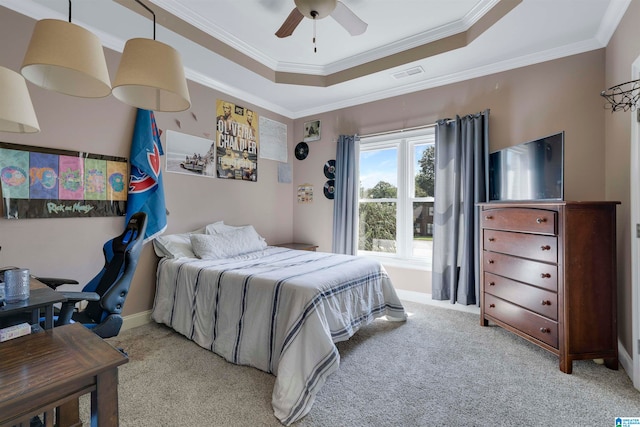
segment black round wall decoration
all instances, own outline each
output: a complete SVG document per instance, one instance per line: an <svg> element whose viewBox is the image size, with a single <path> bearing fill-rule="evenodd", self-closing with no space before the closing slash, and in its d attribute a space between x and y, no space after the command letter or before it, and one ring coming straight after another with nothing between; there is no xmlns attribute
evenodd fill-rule
<svg viewBox="0 0 640 427"><path fill-rule="evenodd" d="M335 180L328 180L324 185L324 189L323 187L325 197L329 199L334 199L335 191Z"/></svg>
<svg viewBox="0 0 640 427"><path fill-rule="evenodd" d="M335 169L336 171L335 164L335 160L329 160L325 163L324 168L324 175L329 179L335 179Z"/></svg>
<svg viewBox="0 0 640 427"><path fill-rule="evenodd" d="M308 156L309 150L307 143L303 142L301 142L296 145L295 150L295 157L299 160L303 160Z"/></svg>

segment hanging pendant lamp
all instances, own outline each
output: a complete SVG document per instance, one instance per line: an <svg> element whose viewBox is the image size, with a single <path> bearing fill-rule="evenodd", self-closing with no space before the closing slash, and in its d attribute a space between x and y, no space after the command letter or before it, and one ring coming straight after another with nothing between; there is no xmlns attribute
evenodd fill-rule
<svg viewBox="0 0 640 427"><path fill-rule="evenodd" d="M108 96L112 91L103 48L99 38L87 30L71 22L71 1L69 0L69 22L53 19L45 19L37 22L20 70L24 77L35 85L64 94L80 97L95 98Z"/></svg>
<svg viewBox="0 0 640 427"><path fill-rule="evenodd" d="M2 95L0 98L0 131L19 133L34 133L40 131L38 122L30 97L25 79L18 73L9 69L0 66L0 92Z"/></svg>
<svg viewBox="0 0 640 427"><path fill-rule="evenodd" d="M113 87L113 95L118 99L126 104L143 109L168 112L175 112L187 110L191 104L183 67L179 53L173 48L156 40L156 26L155 13L138 0L134 0L153 15L153 39L137 38L129 40L125 45Z"/></svg>

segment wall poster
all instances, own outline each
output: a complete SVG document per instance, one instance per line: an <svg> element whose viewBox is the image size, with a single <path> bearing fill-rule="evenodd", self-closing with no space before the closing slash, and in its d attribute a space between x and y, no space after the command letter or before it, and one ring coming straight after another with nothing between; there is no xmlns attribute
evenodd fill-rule
<svg viewBox="0 0 640 427"><path fill-rule="evenodd" d="M287 136L287 125L267 118L262 115L259 119L260 158L274 160L285 163L288 161Z"/></svg>
<svg viewBox="0 0 640 427"><path fill-rule="evenodd" d="M253 181L257 181L257 171L259 140L259 123L258 114L251 110L227 101L218 100L216 107L216 162L218 178Z"/></svg>
<svg viewBox="0 0 640 427"><path fill-rule="evenodd" d="M166 172L186 174L212 178L216 176L215 157L215 146L214 141L191 135L170 130L166 132Z"/></svg>
<svg viewBox="0 0 640 427"><path fill-rule="evenodd" d="M313 185L308 183L304 183L306 184L298 185L297 190L297 203L301 204L313 203Z"/></svg>
<svg viewBox="0 0 640 427"><path fill-rule="evenodd" d="M2 217L11 219L122 216L126 215L126 205L128 189L128 163L126 158L72 151L22 145L0 142L0 192L3 204L2 209Z"/></svg>

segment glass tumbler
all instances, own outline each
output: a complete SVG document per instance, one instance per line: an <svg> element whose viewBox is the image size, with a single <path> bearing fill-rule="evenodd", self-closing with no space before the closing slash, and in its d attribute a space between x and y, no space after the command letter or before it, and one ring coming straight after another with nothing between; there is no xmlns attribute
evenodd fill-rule
<svg viewBox="0 0 640 427"><path fill-rule="evenodd" d="M12 269L4 271L5 287L5 299L7 303L13 303L29 299L30 293L30 274L29 269Z"/></svg>

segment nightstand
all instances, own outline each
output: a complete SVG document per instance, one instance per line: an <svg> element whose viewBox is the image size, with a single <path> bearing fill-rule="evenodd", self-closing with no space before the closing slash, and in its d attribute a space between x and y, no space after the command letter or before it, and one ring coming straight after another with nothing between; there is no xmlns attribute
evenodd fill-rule
<svg viewBox="0 0 640 427"><path fill-rule="evenodd" d="M316 251L316 250L318 246L316 245L304 243L296 243L290 242L292 243L288 243L274 244L273 246L283 247L291 249L300 250L312 251Z"/></svg>

